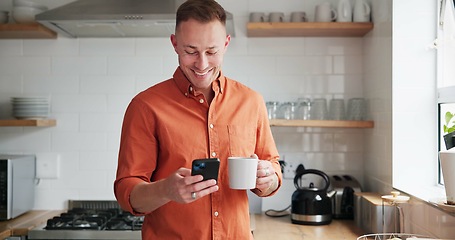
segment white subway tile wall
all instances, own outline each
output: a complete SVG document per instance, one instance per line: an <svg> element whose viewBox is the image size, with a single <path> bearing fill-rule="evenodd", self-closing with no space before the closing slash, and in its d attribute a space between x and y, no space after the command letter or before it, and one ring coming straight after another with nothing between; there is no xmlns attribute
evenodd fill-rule
<svg viewBox="0 0 455 240"><path fill-rule="evenodd" d="M60 155L60 177L56 179L42 179L37 186L35 209L65 209L68 199L114 199L113 190L121 125L124 111L134 95L154 84L171 77L178 63L177 58L168 38L138 39L71 39L60 37L49 40L0 40L0 119L12 118L9 97L27 95L47 95L51 97L51 117L57 119L57 126L40 128L26 127L0 127L0 153L54 153ZM366 38L375 40L368 50L364 50L365 38L322 38L318 37L246 38L246 24L250 11L284 11L287 18L291 11L304 10L312 22L313 10L318 0L305 0L265 1L261 0L235 1L220 0L226 9L235 14L236 34L230 43L223 67L226 75L239 81L262 93L266 101L294 101L301 97L342 98L346 100L353 97L367 97L371 108L377 113L390 111L391 87L380 83L369 82L369 89L375 89L374 95L370 92L365 92L365 69L372 64L364 66L365 54L381 53L376 63L390 59L390 40L382 41L384 32L392 27L386 14L376 14L377 18L389 23L375 26L374 33ZM352 174L363 184L365 167L386 171L373 174L386 185L390 185L391 162L376 161L374 166L372 162L386 158L385 152L389 151L386 138L373 147L366 145L366 134L372 134L370 129L338 129L287 127L273 127L273 132L278 148L283 159L301 159L306 168L314 168L322 170L329 174ZM294 188L292 180L286 179L283 187L275 196L262 200L262 209L281 209L289 205ZM414 218L416 214L426 216L428 211L436 211L454 224L453 218L424 204L425 211L417 210L405 215ZM389 117L375 114L375 128L390 129ZM375 79L384 76L383 72L368 69ZM368 166L365 164L366 148L369 152ZM386 11L391 11L391 1L384 7ZM334 7L338 1L331 0ZM49 0L49 5L56 3Z"/></svg>

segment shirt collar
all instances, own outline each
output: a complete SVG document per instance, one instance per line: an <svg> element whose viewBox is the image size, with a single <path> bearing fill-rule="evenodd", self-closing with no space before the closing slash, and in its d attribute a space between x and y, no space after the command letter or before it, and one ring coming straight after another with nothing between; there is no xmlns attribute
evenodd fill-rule
<svg viewBox="0 0 455 240"><path fill-rule="evenodd" d="M175 71L173 75L173 79L180 91L186 96L190 96L190 94L193 94L191 82L187 79L182 70L181 70L179 66ZM212 84L212 88L215 92L218 91L221 93L223 93L226 82L226 79L222 71L220 71L220 75Z"/></svg>

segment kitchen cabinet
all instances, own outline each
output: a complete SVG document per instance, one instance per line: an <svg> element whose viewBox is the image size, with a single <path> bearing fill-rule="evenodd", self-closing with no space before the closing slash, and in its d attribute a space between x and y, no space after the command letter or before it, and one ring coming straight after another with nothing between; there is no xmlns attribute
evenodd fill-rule
<svg viewBox="0 0 455 240"><path fill-rule="evenodd" d="M56 126L56 120L54 119L8 119L0 120L0 127L15 126L17 127L22 126L41 127L47 127Z"/></svg>
<svg viewBox="0 0 455 240"><path fill-rule="evenodd" d="M347 121L339 120L296 120L276 119L270 119L270 126L295 127L313 127L336 128L374 128L374 121L351 121L345 120Z"/></svg>
<svg viewBox="0 0 455 240"><path fill-rule="evenodd" d="M250 37L362 37L372 30L374 25L370 22L361 23L357 22L272 22L251 22L247 24L247 36Z"/></svg>
<svg viewBox="0 0 455 240"><path fill-rule="evenodd" d="M53 39L57 38L57 33L49 29L38 23L30 23L22 24L9 23L5 24L0 24L0 39Z"/></svg>

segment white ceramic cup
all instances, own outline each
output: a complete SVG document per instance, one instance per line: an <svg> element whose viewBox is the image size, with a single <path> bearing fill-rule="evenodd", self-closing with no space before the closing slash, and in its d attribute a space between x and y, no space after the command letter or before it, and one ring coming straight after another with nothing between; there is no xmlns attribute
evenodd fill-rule
<svg viewBox="0 0 455 240"><path fill-rule="evenodd" d="M265 22L266 20L266 16L264 12L251 12L250 15L249 21L252 22Z"/></svg>
<svg viewBox="0 0 455 240"><path fill-rule="evenodd" d="M291 14L290 21L293 22L304 22L308 21L306 19L306 13L304 12L292 12Z"/></svg>
<svg viewBox="0 0 455 240"><path fill-rule="evenodd" d="M258 159L249 157L228 157L228 166L229 184L231 189L251 189L255 188L256 184L256 177L257 171Z"/></svg>
<svg viewBox="0 0 455 240"><path fill-rule="evenodd" d="M370 22L370 19L371 9L368 3L363 0L356 0L354 5L353 18L354 22Z"/></svg>
<svg viewBox="0 0 455 240"><path fill-rule="evenodd" d="M282 12L271 12L269 15L269 22L283 22L284 20L284 13Z"/></svg>
<svg viewBox="0 0 455 240"><path fill-rule="evenodd" d="M329 2L325 2L325 3L320 4L315 7L315 22L329 22L334 21L337 17L337 12L332 8L330 3Z"/></svg>
<svg viewBox="0 0 455 240"><path fill-rule="evenodd" d="M337 13L337 22L352 22L353 15L352 8L351 3L350 5L350 0L339 0L338 4Z"/></svg>
<svg viewBox="0 0 455 240"><path fill-rule="evenodd" d="M442 173L443 174L445 193L446 191L447 204L451 205L455 205L455 151L453 150L449 150L447 151L440 151L439 154L441 163Z"/></svg>

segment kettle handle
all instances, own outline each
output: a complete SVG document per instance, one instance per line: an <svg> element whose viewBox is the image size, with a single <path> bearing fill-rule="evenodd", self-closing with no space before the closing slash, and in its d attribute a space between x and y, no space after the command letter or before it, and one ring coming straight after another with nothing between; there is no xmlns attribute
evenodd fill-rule
<svg viewBox="0 0 455 240"><path fill-rule="evenodd" d="M322 190L326 192L330 185L330 180L328 175L321 171L316 169L306 169L304 170L303 170L294 177L294 187L295 185L296 189L300 189L300 186L298 185L298 181L300 178L302 176L306 174L313 174L318 175L322 177L326 183L326 185Z"/></svg>

